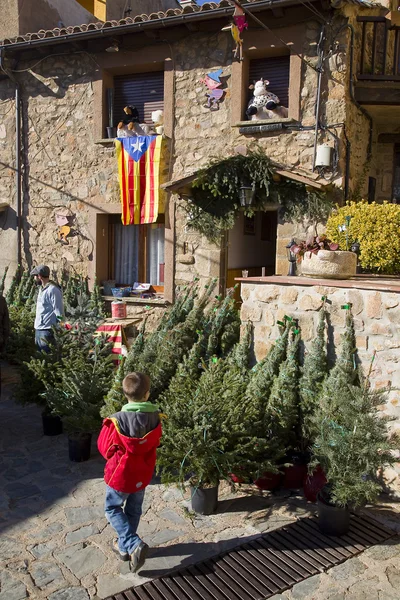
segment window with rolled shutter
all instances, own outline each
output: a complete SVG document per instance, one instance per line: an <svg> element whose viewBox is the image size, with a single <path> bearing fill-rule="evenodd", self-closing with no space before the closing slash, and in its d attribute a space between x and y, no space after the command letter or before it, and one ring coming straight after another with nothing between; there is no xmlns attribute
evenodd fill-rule
<svg viewBox="0 0 400 600"><path fill-rule="evenodd" d="M156 110L163 110L164 106L164 71L118 76L114 76L114 122L118 123L124 115L123 110L124 106L136 106L139 112L139 118L141 123L152 123L151 113Z"/></svg>
<svg viewBox="0 0 400 600"><path fill-rule="evenodd" d="M262 78L269 80L268 90L279 97L281 105L288 108L289 98L289 82L290 58L289 54L284 56L263 58L251 60L249 67L249 85ZM250 91L249 100L252 96L252 91Z"/></svg>

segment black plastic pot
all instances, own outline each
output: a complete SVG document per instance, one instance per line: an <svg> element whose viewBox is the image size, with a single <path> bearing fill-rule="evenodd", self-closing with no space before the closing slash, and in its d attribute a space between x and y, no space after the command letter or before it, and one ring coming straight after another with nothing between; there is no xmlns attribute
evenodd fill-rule
<svg viewBox="0 0 400 600"><path fill-rule="evenodd" d="M115 127L108 127L106 128L107 132L107 137L110 139L112 139L116 137L116 135L117 131Z"/></svg>
<svg viewBox="0 0 400 600"><path fill-rule="evenodd" d="M74 462L83 462L89 460L91 453L91 445L92 433L77 433L75 434L70 434L68 437L68 441L69 459Z"/></svg>
<svg viewBox="0 0 400 600"><path fill-rule="evenodd" d="M192 510L199 514L208 515L214 513L217 507L218 501L218 486L209 488L191 487L191 498Z"/></svg>
<svg viewBox="0 0 400 600"><path fill-rule="evenodd" d="M54 415L44 412L42 412L43 435L48 436L54 436L62 434L63 430L63 425L61 419L58 415Z"/></svg>
<svg viewBox="0 0 400 600"><path fill-rule="evenodd" d="M318 516L318 525L321 532L329 536L340 536L344 535L348 532L350 524L350 510L346 507L339 507L328 503L323 500L319 492L317 496Z"/></svg>

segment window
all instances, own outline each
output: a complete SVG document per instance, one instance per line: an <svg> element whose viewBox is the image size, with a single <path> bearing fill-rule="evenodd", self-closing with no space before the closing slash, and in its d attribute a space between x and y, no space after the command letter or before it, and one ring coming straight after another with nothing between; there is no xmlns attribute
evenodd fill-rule
<svg viewBox="0 0 400 600"><path fill-rule="evenodd" d="M126 75L114 77L114 122L118 123L123 115L123 107L130 105L136 106L139 112L140 123L152 123L151 113L156 110L164 110L164 71L160 72L155 72Z"/></svg>
<svg viewBox="0 0 400 600"><path fill-rule="evenodd" d="M164 215L160 215L157 223L150 225L122 225L120 215L111 215L108 219L108 279L116 281L116 285L132 285L136 282L147 283L157 287L159 292L164 285Z"/></svg>
<svg viewBox="0 0 400 600"><path fill-rule="evenodd" d="M259 59L254 59L250 61L249 70L249 86L260 79L267 79L269 83L267 90L276 95L280 100L281 106L289 108L289 82L290 58L289 54L284 56L263 58ZM248 100L252 99L253 94L252 90L249 90L249 96Z"/></svg>

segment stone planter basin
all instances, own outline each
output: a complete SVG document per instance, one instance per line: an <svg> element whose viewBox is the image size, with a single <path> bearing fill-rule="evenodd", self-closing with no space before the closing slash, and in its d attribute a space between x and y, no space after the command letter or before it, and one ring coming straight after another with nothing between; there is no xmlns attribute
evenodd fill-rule
<svg viewBox="0 0 400 600"><path fill-rule="evenodd" d="M301 264L302 275L307 277L336 279L347 279L356 275L357 259L357 255L349 251L341 251L319 250L317 254L306 252L303 257Z"/></svg>

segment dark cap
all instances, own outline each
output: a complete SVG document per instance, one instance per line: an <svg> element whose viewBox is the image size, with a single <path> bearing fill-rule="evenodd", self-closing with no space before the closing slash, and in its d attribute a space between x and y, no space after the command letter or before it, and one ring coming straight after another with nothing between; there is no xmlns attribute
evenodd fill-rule
<svg viewBox="0 0 400 600"><path fill-rule="evenodd" d="M38 265L30 272L31 276L38 275L39 275L45 278L49 278L50 276L50 270L48 266L44 265Z"/></svg>

